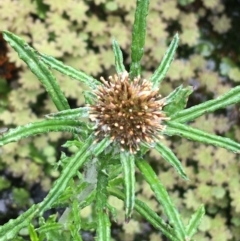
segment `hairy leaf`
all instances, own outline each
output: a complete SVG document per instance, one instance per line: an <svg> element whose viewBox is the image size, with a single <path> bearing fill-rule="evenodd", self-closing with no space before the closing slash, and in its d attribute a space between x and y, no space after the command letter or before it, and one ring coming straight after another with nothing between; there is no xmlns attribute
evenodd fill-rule
<svg viewBox="0 0 240 241"><path fill-rule="evenodd" d="M181 241L177 237L170 225L167 224L162 218L158 216L156 212L152 210L143 202L138 199L136 199L135 202L135 207L134 207L138 213L142 215L150 224L158 230L159 230L167 237L171 240L174 241ZM108 188L109 193L114 196L124 201L125 200L125 196L124 195L119 189L115 188Z"/></svg>
<svg viewBox="0 0 240 241"><path fill-rule="evenodd" d="M200 142L213 145L220 147L222 147L232 151L236 153L240 153L240 144L228 138L211 134L195 128L193 128L184 124L179 123L171 121L169 121L165 123L167 123L167 127L165 131L164 130L165 134L172 136L172 135L176 135L199 142Z"/></svg>
<svg viewBox="0 0 240 241"><path fill-rule="evenodd" d="M90 147L93 141L91 135L85 142L81 149L78 150L78 151L64 167L60 176L55 182L52 188L49 192L47 196L45 198L40 204L40 208L39 212L41 216L42 215L44 211L45 211L51 208L54 203L67 187L70 180L78 171L81 166L86 162L91 155Z"/></svg>
<svg viewBox="0 0 240 241"><path fill-rule="evenodd" d="M128 222L130 218L134 207L135 199L135 172L134 155L129 153L130 152L121 152L120 157L121 162L122 164L124 179L125 200L125 213L126 219Z"/></svg>
<svg viewBox="0 0 240 241"><path fill-rule="evenodd" d="M60 61L51 56L50 56L43 54L38 53L41 60L52 68L60 72L61 73L66 75L79 81L84 83L95 90L96 86L100 84L101 83L97 80L81 71L77 70L74 68L70 66L66 65Z"/></svg>
<svg viewBox="0 0 240 241"><path fill-rule="evenodd" d="M101 168L98 172L97 184L96 195L96 207L97 227L97 240L100 241L110 241L110 223L108 215L105 210L106 210L107 206L108 192L107 193L108 178L107 174ZM105 166L102 163L101 167Z"/></svg>
<svg viewBox="0 0 240 241"><path fill-rule="evenodd" d="M161 62L161 63L152 76L151 79L152 82L154 87L158 87L164 78L169 68L172 61L173 61L176 50L178 45L179 39L179 38L178 34L176 34L173 39L168 48Z"/></svg>
<svg viewBox="0 0 240 241"><path fill-rule="evenodd" d="M3 31L3 35L5 40L9 42L9 43L15 50L18 54L21 59L24 60L33 73L37 76L39 80L43 85L53 101L57 108L60 110L70 109L70 105L69 107L67 100L61 90L54 76L50 71L48 67L45 64L39 57L37 51L30 47L27 43L17 36L7 31Z"/></svg>
<svg viewBox="0 0 240 241"><path fill-rule="evenodd" d="M88 117L89 107L81 107L73 109L72 109L60 111L61 112L47 114L46 117L46 118L51 119L76 119L81 118Z"/></svg>
<svg viewBox="0 0 240 241"><path fill-rule="evenodd" d="M203 205L201 205L198 209L192 216L186 228L186 231L189 238L190 238L196 233L199 226L205 213L205 209Z"/></svg>
<svg viewBox="0 0 240 241"><path fill-rule="evenodd" d="M7 133L1 136L0 137L0 146L8 144L8 143L17 141L23 138L24 138L38 134L46 133L54 131L54 132L59 131L64 131L73 133L78 134L85 134L85 133L87 129L87 125L83 122L75 120L70 120L72 119L66 120L57 119L55 120L45 120L40 122L30 123L24 126L20 126L14 129L10 129Z"/></svg>
<svg viewBox="0 0 240 241"><path fill-rule="evenodd" d="M186 232L182 221L178 212L170 198L165 188L161 183L157 176L149 164L144 160L140 158L136 160L136 164L139 169L141 172L144 178L150 186L152 190L155 194L156 198L161 205L163 206L163 210L167 216L171 225L173 225L174 228L177 236L180 240L184 240L186 236Z"/></svg>
<svg viewBox="0 0 240 241"><path fill-rule="evenodd" d="M174 121L183 123L186 122L193 120L202 115L206 113L212 112L218 109L226 107L226 106L234 104L240 101L240 86L237 86L225 94L219 97L214 100L210 100L203 103L184 110L177 113L172 119Z"/></svg>
<svg viewBox="0 0 240 241"><path fill-rule="evenodd" d="M115 59L115 66L117 74L119 75L124 72L125 72L125 67L123 63L123 57L122 52L119 45L118 46L118 42L114 39L113 39L112 43Z"/></svg>
<svg viewBox="0 0 240 241"><path fill-rule="evenodd" d="M185 108L188 100L189 95L191 94L193 90L191 86L185 87L187 88L182 88L182 86L180 86L173 92L168 96L167 97L167 103L168 103L164 109L164 111L168 117L174 118L175 115L177 115L177 113Z"/></svg>
<svg viewBox="0 0 240 241"><path fill-rule="evenodd" d="M97 220L98 218L97 233L97 241L109 241L111 240L110 233L110 228L111 224L107 213L103 210L102 210L98 213Z"/></svg>
<svg viewBox="0 0 240 241"><path fill-rule="evenodd" d="M137 2L137 6L135 14L135 18L134 23L132 35L131 54L130 76L132 79L141 75L141 69L140 62L143 55L145 42L146 28L146 19L148 12L148 10L149 0L138 0Z"/></svg>
<svg viewBox="0 0 240 241"><path fill-rule="evenodd" d="M181 163L172 151L171 149L170 149L162 143L160 142L158 142L155 147L155 148L160 154L163 158L173 166L183 179L189 180L185 172L184 171Z"/></svg>
<svg viewBox="0 0 240 241"><path fill-rule="evenodd" d="M32 241L39 241L39 239L36 230L35 232L34 226L30 223L28 226L29 235L31 240Z"/></svg>
<svg viewBox="0 0 240 241"><path fill-rule="evenodd" d="M4 226L0 226L0 241L12 240L22 228L26 227L37 214L38 212L38 205L32 205L32 207L30 208L25 212L21 215L17 217L19 218L9 220Z"/></svg>

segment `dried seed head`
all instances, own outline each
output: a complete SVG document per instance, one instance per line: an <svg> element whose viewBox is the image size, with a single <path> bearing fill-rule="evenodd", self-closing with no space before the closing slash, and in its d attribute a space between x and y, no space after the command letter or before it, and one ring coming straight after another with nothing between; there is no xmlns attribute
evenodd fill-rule
<svg viewBox="0 0 240 241"><path fill-rule="evenodd" d="M168 119L163 112L162 109L166 103L164 99L162 99L157 90L153 90L151 82L145 79L136 78L132 81L130 81L128 72L125 72L119 76L115 75L109 77L109 81L106 81L102 76L100 79L103 84L95 92L98 101L90 107L90 120L96 121L97 125L95 134L98 140L100 140L109 135L111 139L120 144L120 150L128 150L134 153L139 149L139 144L142 142L152 142L161 139L161 133L165 127L161 122Z"/></svg>

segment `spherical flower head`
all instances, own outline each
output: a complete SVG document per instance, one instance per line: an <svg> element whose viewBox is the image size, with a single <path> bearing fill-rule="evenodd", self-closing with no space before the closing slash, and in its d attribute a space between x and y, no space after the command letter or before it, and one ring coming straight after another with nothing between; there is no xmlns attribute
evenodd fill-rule
<svg viewBox="0 0 240 241"><path fill-rule="evenodd" d="M158 89L153 89L151 82L145 79L141 79L140 77L130 80L128 72L125 72L119 75L110 76L108 81L101 77L100 79L102 83L95 92L97 99L95 104L90 107L90 120L96 122L96 126L95 135L97 140L100 140L107 136L110 136L111 140L119 144L121 149L130 151L131 153L135 153L139 150L139 146L141 142L151 143L157 141L162 138L161 133L165 128L163 121L168 119L162 109L166 103L166 99L162 99Z"/></svg>

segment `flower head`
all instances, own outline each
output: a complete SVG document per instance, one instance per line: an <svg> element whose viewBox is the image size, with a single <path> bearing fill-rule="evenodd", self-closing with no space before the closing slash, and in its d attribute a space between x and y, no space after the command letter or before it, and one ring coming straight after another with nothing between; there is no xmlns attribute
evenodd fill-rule
<svg viewBox="0 0 240 241"><path fill-rule="evenodd" d="M98 140L100 140L107 136L120 145L121 150L128 150L132 153L136 153L139 148L139 144L142 142L152 143L161 138L161 133L165 127L161 121L168 119L162 110L163 107L166 103L165 99L162 99L158 89L152 89L152 83L145 79L135 78L131 81L127 72L125 72L120 75L109 76L109 81L106 81L102 76L100 79L103 85L99 86L95 93L97 97L97 100L95 104L90 107L90 120L97 122L95 134Z"/></svg>

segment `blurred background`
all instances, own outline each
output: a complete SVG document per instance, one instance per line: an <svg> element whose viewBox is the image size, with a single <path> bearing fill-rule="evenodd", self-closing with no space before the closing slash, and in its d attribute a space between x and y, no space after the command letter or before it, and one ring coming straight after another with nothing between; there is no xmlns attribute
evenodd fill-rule
<svg viewBox="0 0 240 241"><path fill-rule="evenodd" d="M147 79L158 66L171 40L177 31L180 36L180 42L175 59L160 89L162 95L166 96L175 88L181 85L194 87L194 93L189 97L188 107L195 105L222 95L240 83L240 0L150 0L145 51L142 61L142 76ZM0 30L8 30L21 37L40 52L51 55L97 79L101 76L106 77L115 73L114 60L111 44L113 37L117 40L124 53L125 65L129 70L131 34L136 1L132 0L20 0L0 0ZM240 156L224 149L207 146L179 138L165 138L164 141L182 162L191 181L181 180L171 166L165 163L158 154L153 151L149 152L146 157L155 169L186 221L202 202L206 205L206 213L195 239L199 241L228 241L240 241ZM59 133L50 133L29 138L0 148L0 226L11 218L15 218L35 202L39 202L45 197L53 182L59 175L59 171L53 168L54 163L60 158L61 146L71 135ZM3 39L0 34L0 126L3 133L5 127L10 128L43 119L45 114L57 111L38 80L28 69L25 64ZM127 225L124 221L123 203L111 197L108 201L118 209L118 221L112 224L112 240L130 241L139 240L161 241L166 239L136 213L133 218ZM240 104L200 117L190 125L205 131L228 137L240 142ZM78 107L84 104L83 91L88 88L75 80L54 72L58 81L72 108ZM161 206L156 202L150 189L138 176L137 196L160 214L162 213ZM81 210L83 218L91 218L91 206ZM94 240L94 234L86 232L83 240ZM16 240L29 240L24 234ZM72 148L68 152L75 152Z"/></svg>

